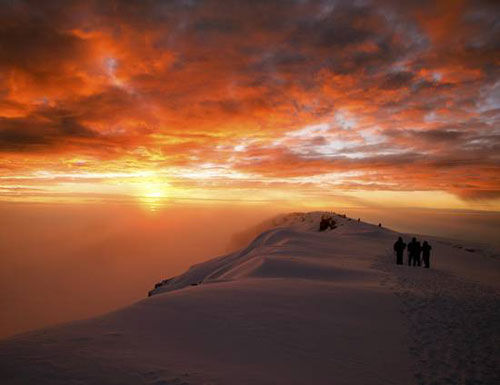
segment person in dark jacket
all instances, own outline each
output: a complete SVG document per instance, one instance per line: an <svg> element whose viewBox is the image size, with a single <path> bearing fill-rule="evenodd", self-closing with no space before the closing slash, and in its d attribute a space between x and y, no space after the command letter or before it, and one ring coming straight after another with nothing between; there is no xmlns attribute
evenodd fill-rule
<svg viewBox="0 0 500 385"><path fill-rule="evenodd" d="M412 249L414 246L414 241L416 241L416 239L414 238L408 243L407 248L408 262L408 266L410 266L412 265L412 261L413 257Z"/></svg>
<svg viewBox="0 0 500 385"><path fill-rule="evenodd" d="M417 241L416 244L415 248L414 265L421 266L421 252L422 250L421 245L419 241Z"/></svg>
<svg viewBox="0 0 500 385"><path fill-rule="evenodd" d="M430 252L432 248L427 241L424 241L422 247L422 256L425 269L430 267Z"/></svg>
<svg viewBox="0 0 500 385"><path fill-rule="evenodd" d="M411 242L409 243L407 248L408 250L408 265L415 266L420 266L421 264L420 257L421 251L421 247L420 242L417 241L415 237L413 237Z"/></svg>
<svg viewBox="0 0 500 385"><path fill-rule="evenodd" d="M414 249L413 266L421 266L421 252L422 248L421 247L421 243L418 241L417 240Z"/></svg>
<svg viewBox="0 0 500 385"><path fill-rule="evenodd" d="M327 229L329 226L329 220L324 217L322 217L320 223L319 229L320 233L322 231L328 230Z"/></svg>
<svg viewBox="0 0 500 385"><path fill-rule="evenodd" d="M394 250L396 253L396 263L399 265L403 264L403 255L406 245L403 241L401 237L399 237L397 241L394 244Z"/></svg>

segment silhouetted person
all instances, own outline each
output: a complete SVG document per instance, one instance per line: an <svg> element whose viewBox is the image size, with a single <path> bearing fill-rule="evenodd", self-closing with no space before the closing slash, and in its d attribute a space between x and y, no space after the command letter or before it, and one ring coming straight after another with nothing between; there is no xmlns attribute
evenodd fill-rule
<svg viewBox="0 0 500 385"><path fill-rule="evenodd" d="M417 241L415 237L413 237L411 242L409 243L407 248L408 250L408 265L415 266L420 266L421 264L420 258L421 248L420 242Z"/></svg>
<svg viewBox="0 0 500 385"><path fill-rule="evenodd" d="M399 265L403 264L403 255L406 245L403 241L401 237L399 237L397 241L394 244L394 249L396 253L396 263Z"/></svg>
<svg viewBox="0 0 500 385"><path fill-rule="evenodd" d="M325 231L328 227L328 222L326 218L322 218L320 222L319 231Z"/></svg>
<svg viewBox="0 0 500 385"><path fill-rule="evenodd" d="M422 256L425 269L430 267L430 252L432 248L428 243L427 241L424 241L421 250L422 248Z"/></svg>
<svg viewBox="0 0 500 385"><path fill-rule="evenodd" d="M383 226L382 225L380 222L378 225L379 228Z"/></svg>
<svg viewBox="0 0 500 385"><path fill-rule="evenodd" d="M417 241L417 243L415 249L414 265L415 267L415 263L417 266L421 266L421 252L422 250L420 242Z"/></svg>
<svg viewBox="0 0 500 385"><path fill-rule="evenodd" d="M420 244L414 236L409 244L408 242L408 266L420 266L420 251L421 249Z"/></svg>
<svg viewBox="0 0 500 385"><path fill-rule="evenodd" d="M328 229L334 229L336 228L336 224L335 220L331 217L327 218L323 217L320 222L320 226L319 231L324 231Z"/></svg>

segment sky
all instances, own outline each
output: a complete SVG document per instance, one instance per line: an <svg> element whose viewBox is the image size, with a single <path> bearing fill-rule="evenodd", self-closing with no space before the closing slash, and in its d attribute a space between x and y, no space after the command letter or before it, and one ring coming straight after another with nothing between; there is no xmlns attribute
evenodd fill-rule
<svg viewBox="0 0 500 385"><path fill-rule="evenodd" d="M151 209L167 201L180 201L308 204L312 206L368 206L500 210L500 3L493 1L367 1L287 0L57 1L0 0L0 200L30 202L134 201Z"/></svg>

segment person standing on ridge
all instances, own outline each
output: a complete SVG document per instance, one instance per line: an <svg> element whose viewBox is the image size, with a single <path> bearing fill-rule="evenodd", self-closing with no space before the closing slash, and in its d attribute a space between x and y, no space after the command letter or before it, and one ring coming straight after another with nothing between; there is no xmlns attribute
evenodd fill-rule
<svg viewBox="0 0 500 385"><path fill-rule="evenodd" d="M415 267L415 264L420 267L421 265L421 253L422 249L421 245L419 241L417 241L416 243L415 250L414 265Z"/></svg>
<svg viewBox="0 0 500 385"><path fill-rule="evenodd" d="M409 242L407 247L408 261L408 266L410 266L412 265L413 253L412 249L413 250L415 238L413 238L412 241Z"/></svg>
<svg viewBox="0 0 500 385"><path fill-rule="evenodd" d="M432 248L427 241L424 241L421 250L422 248L422 256L425 269L430 267L430 251Z"/></svg>
<svg viewBox="0 0 500 385"><path fill-rule="evenodd" d="M411 266L420 266L420 258L421 248L420 243L415 239L417 238L413 237L411 242L409 243L407 248L408 250L408 265Z"/></svg>
<svg viewBox="0 0 500 385"><path fill-rule="evenodd" d="M394 244L394 250L396 253L396 262L398 265L402 265L403 263L403 255L406 245L403 241L401 237L399 237L397 241Z"/></svg>

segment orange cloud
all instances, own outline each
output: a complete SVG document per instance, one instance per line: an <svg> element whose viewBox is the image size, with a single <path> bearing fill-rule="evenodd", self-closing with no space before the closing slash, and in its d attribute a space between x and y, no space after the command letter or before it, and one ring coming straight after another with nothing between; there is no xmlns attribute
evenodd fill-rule
<svg viewBox="0 0 500 385"><path fill-rule="evenodd" d="M315 1L304 2L174 1L69 1L60 6L51 0L42 3L34 1L10 2L0 12L0 182L0 194L37 194L41 184L51 191L71 180L84 190L117 191L128 182L136 184L144 171L169 180L170 186L192 190L192 197L205 191L225 191L225 198L244 189L258 190L293 186L305 194L334 188L338 191L446 191L462 199L494 201L500 196L499 119L498 5L485 1L449 1L404 3L393 1L355 3ZM37 173L53 176L52 185ZM98 174L91 187L82 186Z"/></svg>

